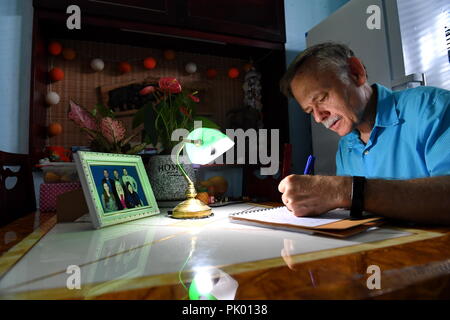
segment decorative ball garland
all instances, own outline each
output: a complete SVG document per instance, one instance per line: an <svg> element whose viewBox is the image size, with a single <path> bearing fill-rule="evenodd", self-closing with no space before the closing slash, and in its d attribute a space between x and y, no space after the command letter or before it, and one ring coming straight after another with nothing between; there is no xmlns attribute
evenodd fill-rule
<svg viewBox="0 0 450 320"><path fill-rule="evenodd" d="M60 42L52 41L48 47L48 52L53 56L63 55L61 56L66 60L71 61L77 58L77 52L71 48L64 48ZM91 60L90 65L91 69L96 72L100 72L104 70L105 66L105 62L100 58L95 58ZM64 79L64 73L62 69L58 68L54 68L48 72L52 81L60 81ZM152 70L156 68L158 64L156 58L149 56L142 60L143 66L145 69ZM133 68L129 61L120 61L117 65L117 69L121 74L125 74L131 72ZM185 64L185 70L189 75L198 72L198 65L194 62L191 61ZM176 51L169 49L163 50L163 58L168 61L172 61L176 59ZM230 67L225 74L231 79L237 79L240 75L239 69L235 67ZM219 73L217 69L213 68L208 68L205 73L206 79L215 79ZM248 72L253 67L253 63L246 63L242 68L243 72Z"/></svg>
<svg viewBox="0 0 450 320"><path fill-rule="evenodd" d="M99 72L103 70L105 66L105 65L103 60L99 58L94 58L96 59L91 60L90 66L94 71Z"/></svg>
<svg viewBox="0 0 450 320"><path fill-rule="evenodd" d="M56 56L62 55L65 60L69 61L76 60L77 54L75 50L71 48L64 48L60 42L56 41L52 41L48 46L49 55ZM55 67L48 72L49 78L52 82L62 81L65 75L63 69ZM50 106L58 104L60 101L60 97L58 93L50 90L45 97L46 104ZM55 122L48 125L47 132L50 137L56 136L62 133L62 128L61 124ZM96 72L100 72L104 70L105 66L104 60L100 58L95 58L90 61L91 69ZM132 65L127 61L122 61L117 64L117 69L122 74L130 73L133 69ZM148 70L155 69L158 63L154 57L148 56L143 61L143 67ZM185 71L189 74L195 74L198 70L198 65L194 62L191 61L185 64ZM172 61L176 59L176 51L169 49L163 50L163 58L168 61ZM227 72L227 76L231 79L237 79L240 75L240 70L236 67L230 67ZM220 72L215 68L208 68L205 73L206 78L212 80L216 78ZM246 63L242 68L243 71L247 73L254 68L252 63Z"/></svg>

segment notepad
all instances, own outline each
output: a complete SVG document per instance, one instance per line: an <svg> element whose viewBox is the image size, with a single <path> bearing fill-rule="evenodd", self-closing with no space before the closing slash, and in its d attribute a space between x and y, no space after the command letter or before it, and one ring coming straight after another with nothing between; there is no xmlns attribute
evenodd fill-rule
<svg viewBox="0 0 450 320"><path fill-rule="evenodd" d="M319 216L311 217L297 217L284 206L282 207L271 208L235 213L230 215L230 220L233 222L250 224L264 227L288 229L290 230L314 232L339 237L347 237L366 230L372 227L377 226L383 222L380 217L369 216L365 219L357 220L349 220L349 210L341 209L333 210Z"/></svg>

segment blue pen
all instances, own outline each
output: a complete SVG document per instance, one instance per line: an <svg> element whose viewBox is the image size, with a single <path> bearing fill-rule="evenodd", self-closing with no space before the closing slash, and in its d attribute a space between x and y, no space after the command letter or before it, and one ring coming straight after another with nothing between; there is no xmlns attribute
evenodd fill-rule
<svg viewBox="0 0 450 320"><path fill-rule="evenodd" d="M312 173L312 171L314 163L315 157L313 155L309 155L304 171L304 175L308 175Z"/></svg>

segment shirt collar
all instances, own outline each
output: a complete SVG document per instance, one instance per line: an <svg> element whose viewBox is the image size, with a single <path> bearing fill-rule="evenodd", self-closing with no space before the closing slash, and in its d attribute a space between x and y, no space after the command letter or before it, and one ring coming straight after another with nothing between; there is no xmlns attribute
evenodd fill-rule
<svg viewBox="0 0 450 320"><path fill-rule="evenodd" d="M377 95L377 102L376 117L374 127L386 127L393 126L399 123L398 115L396 109L396 103L392 91L385 87L379 84L375 83L372 87L376 89ZM348 139L348 147L352 148L353 144L359 139L359 132L355 129L347 135Z"/></svg>
<svg viewBox="0 0 450 320"><path fill-rule="evenodd" d="M376 118L374 126L387 127L395 125L399 123L399 120L396 108L396 103L392 91L381 85L375 84L377 91L377 109Z"/></svg>

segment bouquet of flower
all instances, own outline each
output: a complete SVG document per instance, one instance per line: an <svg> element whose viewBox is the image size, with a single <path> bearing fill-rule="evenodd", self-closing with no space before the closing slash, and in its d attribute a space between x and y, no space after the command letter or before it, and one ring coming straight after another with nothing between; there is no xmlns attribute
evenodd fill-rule
<svg viewBox="0 0 450 320"><path fill-rule="evenodd" d="M130 141L141 132L138 132L129 136L126 136L126 130L122 122L115 119L114 112L107 108L105 108L101 105L97 105L91 112L72 101L70 101L70 106L68 114L69 119L79 126L89 137L92 151L111 153L137 154L146 147L146 143L141 143L132 147Z"/></svg>
<svg viewBox="0 0 450 320"><path fill-rule="evenodd" d="M219 128L219 126L207 118L196 116L196 104L201 100L197 97L198 91L194 92L183 90L180 83L176 78L164 77L159 80L157 85L150 85L143 88L140 92L141 96L150 94L154 95L154 102L146 105L137 112L133 120L133 129L144 123L144 140L156 146L157 142L161 143L164 151L169 152L179 141L171 141L172 132L177 129L182 128L186 129L190 131L194 128L194 121L202 121L202 127Z"/></svg>

